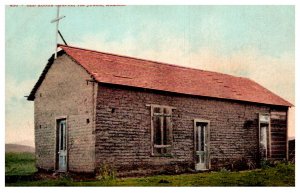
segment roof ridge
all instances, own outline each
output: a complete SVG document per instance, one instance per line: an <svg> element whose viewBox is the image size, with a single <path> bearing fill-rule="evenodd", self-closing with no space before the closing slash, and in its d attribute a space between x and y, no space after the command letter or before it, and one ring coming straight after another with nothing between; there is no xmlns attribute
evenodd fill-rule
<svg viewBox="0 0 300 193"><path fill-rule="evenodd" d="M182 66L176 64L172 64L164 62L161 62L153 60L146 59L130 56L128 56L117 54L106 52L99 51L95 50L78 47L66 45L60 44L58 44L58 47L62 47L60 46L67 47L88 51L99 53L106 54L119 57L123 57L132 59L136 60L140 60L154 63L159 64L170 66L178 68L187 69L197 71L209 72L210 73L223 75L232 77L237 78L243 78L245 77L236 76L224 73L211 71L207 70L204 70L190 67Z"/></svg>

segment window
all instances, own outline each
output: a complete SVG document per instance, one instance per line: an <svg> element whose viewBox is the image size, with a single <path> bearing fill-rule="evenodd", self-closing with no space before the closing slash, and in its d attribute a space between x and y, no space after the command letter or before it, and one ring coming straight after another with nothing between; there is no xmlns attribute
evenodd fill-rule
<svg viewBox="0 0 300 193"><path fill-rule="evenodd" d="M151 105L151 137L152 155L171 155L172 141L172 110L175 108L167 106Z"/></svg>

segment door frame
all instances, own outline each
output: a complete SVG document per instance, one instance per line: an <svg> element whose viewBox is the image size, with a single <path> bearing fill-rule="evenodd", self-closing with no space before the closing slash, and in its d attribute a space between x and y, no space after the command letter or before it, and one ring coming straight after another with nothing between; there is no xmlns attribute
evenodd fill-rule
<svg viewBox="0 0 300 193"><path fill-rule="evenodd" d="M207 168L198 170L198 171L209 170L211 168L210 151L210 120L200 119L196 118L198 119L194 119L194 153L193 151L194 156L194 160L195 170L196 170L197 159L196 150L197 147L196 146L197 142L196 144L197 136L196 138L197 132L197 123L205 123L207 124L206 133L207 137L206 138L207 141L206 142L207 155L206 160L206 167Z"/></svg>
<svg viewBox="0 0 300 193"><path fill-rule="evenodd" d="M258 113L258 151L260 162L263 158L264 159L268 160L272 156L271 139L271 114L269 113ZM266 157L264 158L261 157L260 146L262 145L260 144L261 138L261 124L263 124L267 125L266 135L267 139L266 144L267 145L266 150Z"/></svg>
<svg viewBox="0 0 300 193"><path fill-rule="evenodd" d="M55 117L55 153L55 161L54 165L55 171L62 172L67 172L68 170L69 165L68 162L69 153L68 148L68 123L67 116L57 116L59 117ZM59 148L59 131L58 124L59 120L63 120L63 119L65 120L66 138L66 170L64 171L59 170L59 156L58 152Z"/></svg>

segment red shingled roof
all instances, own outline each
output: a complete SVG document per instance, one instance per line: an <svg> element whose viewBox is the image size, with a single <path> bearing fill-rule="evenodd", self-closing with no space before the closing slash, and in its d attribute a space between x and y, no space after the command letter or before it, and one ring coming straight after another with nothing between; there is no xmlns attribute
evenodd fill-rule
<svg viewBox="0 0 300 193"><path fill-rule="evenodd" d="M189 68L152 61L130 57L106 53L90 50L62 45L58 46L65 51L65 53L75 60L79 64L99 82L143 88L192 95L218 98L252 102L266 104L285 106L292 106L292 104L271 92L250 79L213 72Z"/></svg>

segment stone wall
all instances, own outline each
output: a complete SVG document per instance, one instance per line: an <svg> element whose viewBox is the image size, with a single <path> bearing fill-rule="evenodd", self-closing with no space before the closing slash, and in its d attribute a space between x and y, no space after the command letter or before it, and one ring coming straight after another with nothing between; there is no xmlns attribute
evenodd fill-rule
<svg viewBox="0 0 300 193"><path fill-rule="evenodd" d="M119 171L141 170L141 174L147 170L165 170L170 167L174 170L181 168L179 167L194 169L194 119L201 119L210 120L210 147L211 169L217 169L236 160L243 158L255 164L257 162L258 148L258 113L270 113L271 107L264 105L226 100L222 100L200 97L196 97L162 92L104 84L99 83L98 92L96 116L96 163L98 168L104 165L109 165ZM171 157L165 157L151 156L150 109L146 104L151 104L166 105L176 107L173 113L173 148ZM271 109L276 111L276 106Z"/></svg>

